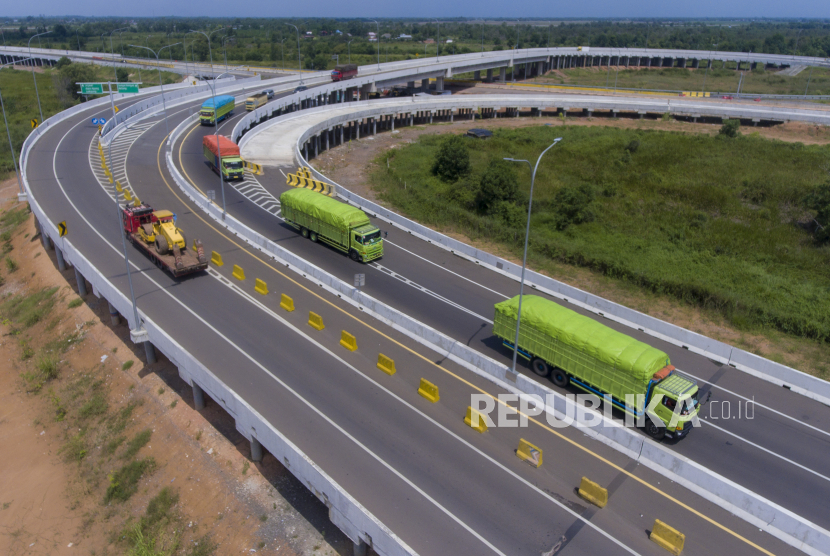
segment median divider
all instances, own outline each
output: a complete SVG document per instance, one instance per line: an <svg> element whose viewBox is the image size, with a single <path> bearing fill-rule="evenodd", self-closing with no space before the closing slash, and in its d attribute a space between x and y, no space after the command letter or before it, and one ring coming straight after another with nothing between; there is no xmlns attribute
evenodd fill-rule
<svg viewBox="0 0 830 556"><path fill-rule="evenodd" d="M222 257L218 252L214 251L212 251L211 258L210 262L214 265L218 267L222 267L224 265Z"/></svg>
<svg viewBox="0 0 830 556"><path fill-rule="evenodd" d="M357 345L355 336L349 333L342 329L341 336L340 345L352 352L357 350Z"/></svg>
<svg viewBox="0 0 830 556"><path fill-rule="evenodd" d="M256 292L262 295L267 295L268 293L267 284L262 280L257 278L256 280L255 278L255 288L254 288Z"/></svg>
<svg viewBox="0 0 830 556"><path fill-rule="evenodd" d="M668 551L675 556L679 556L684 549L685 539L685 535L656 518L650 536L650 540L662 548Z"/></svg>
<svg viewBox="0 0 830 556"><path fill-rule="evenodd" d="M517 457L536 468L541 467L543 460L543 451L538 447L523 439L520 439L516 453Z"/></svg>
<svg viewBox="0 0 830 556"><path fill-rule="evenodd" d="M396 369L394 360L380 353L378 356L377 368L387 374L391 376L396 373Z"/></svg>
<svg viewBox="0 0 830 556"><path fill-rule="evenodd" d="M325 328L322 317L314 312L309 312L309 319L308 324L317 330L321 330Z"/></svg>
<svg viewBox="0 0 830 556"><path fill-rule="evenodd" d="M245 274L243 269L238 265L234 265L233 268L232 276L237 279L241 281L245 281Z"/></svg>
<svg viewBox="0 0 830 556"><path fill-rule="evenodd" d="M295 309L293 299L285 294L281 294L281 298L280 307L285 310L292 313Z"/></svg>
<svg viewBox="0 0 830 556"><path fill-rule="evenodd" d="M603 488L597 483L590 480L586 477L582 477L580 485L578 489L578 495L600 508L605 507L608 501L608 493L607 489Z"/></svg>
<svg viewBox="0 0 830 556"><path fill-rule="evenodd" d="M480 433L487 432L488 428L485 417L479 412L475 410L469 405L463 422L474 430L478 431Z"/></svg>
<svg viewBox="0 0 830 556"><path fill-rule="evenodd" d="M421 378L419 388L417 392L420 395L431 402L434 403L438 402L440 398L439 393L438 387L434 384L430 382L423 378Z"/></svg>

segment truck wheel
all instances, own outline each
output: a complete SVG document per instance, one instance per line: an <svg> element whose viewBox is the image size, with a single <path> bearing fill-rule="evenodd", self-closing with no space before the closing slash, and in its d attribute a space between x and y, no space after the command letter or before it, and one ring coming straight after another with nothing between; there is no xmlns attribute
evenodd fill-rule
<svg viewBox="0 0 830 556"><path fill-rule="evenodd" d="M545 377L549 376L550 372L550 368L546 362L540 358L534 358L531 363L531 368L535 374L541 377Z"/></svg>
<svg viewBox="0 0 830 556"><path fill-rule="evenodd" d="M551 376L551 380L555 385L559 387L564 388L568 386L570 382L569 376L561 369L555 368Z"/></svg>
<svg viewBox="0 0 830 556"><path fill-rule="evenodd" d="M316 233L312 232L310 232L310 236L309 236L311 241L316 243L318 240L318 236Z"/></svg>
<svg viewBox="0 0 830 556"><path fill-rule="evenodd" d="M349 254L350 257L353 261L358 262L359 262L359 255L356 250L351 250Z"/></svg>
<svg viewBox="0 0 830 556"><path fill-rule="evenodd" d="M666 430L665 427L660 427L654 424L648 416L646 419L647 422L645 427L646 433L654 439L660 441L665 435Z"/></svg>
<svg viewBox="0 0 830 556"><path fill-rule="evenodd" d="M301 235L305 238L309 238L309 230L303 227L302 229L301 227Z"/></svg>
<svg viewBox="0 0 830 556"><path fill-rule="evenodd" d="M156 238L155 245L156 252L160 255L164 255L168 254L169 248L166 238L162 236Z"/></svg>

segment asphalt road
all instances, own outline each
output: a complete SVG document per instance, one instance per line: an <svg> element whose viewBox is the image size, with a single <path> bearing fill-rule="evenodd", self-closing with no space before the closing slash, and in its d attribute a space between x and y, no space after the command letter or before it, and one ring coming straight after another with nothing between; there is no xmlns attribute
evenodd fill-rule
<svg viewBox="0 0 830 556"><path fill-rule="evenodd" d="M128 149L126 173L134 192L155 207L173 210L191 239L200 238L209 250L221 251L226 261L221 269L177 281L157 269L136 249L128 247L139 308L205 364L420 554L538 554L560 544L557 554L633 553L662 554L646 534L657 517L678 527L687 535L686 554L757 553L760 547L779 555L795 551L711 504L572 429L552 429L540 418L526 428L493 428L479 435L461 422L472 392L500 393L492 384L446 361L435 362L435 354L336 299L325 296L286 274L207 221L173 186L160 158L165 127L159 118ZM53 221L67 220L73 244L123 291L128 292L113 201L96 178L87 155L96 130L88 121L99 113L91 111L57 124L41 139L25 163L33 193ZM610 487L612 500L602 511L590 507L573 493L582 474ZM545 464L538 470L520 462L513 453L520 437L526 437L545 450ZM421 376L440 386L441 401L432 405L415 392ZM378 351L394 357L400 371L389 378L374 367ZM339 331L344 329L356 334L360 348L354 354L338 347ZM320 313L327 327L318 333L305 324L307 310ZM280 311L278 292L292 295L298 308L293 314ZM243 265L250 279L242 283L229 279L231 264ZM266 280L272 293L263 297L253 293L253 276ZM251 204L231 190L229 209L235 212ZM170 123L186 115L180 108ZM413 293L400 288L403 298ZM283 229L271 222L274 233Z"/></svg>
<svg viewBox="0 0 830 556"><path fill-rule="evenodd" d="M679 442L668 442L677 452L828 529L830 520L825 501L830 493L830 412L826 406L684 349L570 306L579 312L665 351L680 370L698 379L704 393L712 390L712 402L703 410L703 426ZM350 283L355 272L366 272L366 292L382 301L507 365L513 355L492 336L493 304L518 294L518 283L415 238L378 220L374 223L388 232L385 255L377 264L359 265L326 245L309 243L272 213L252 202L262 198L240 194L233 185L226 184L227 210L248 225L312 263ZM199 188L218 189L217 176L206 166L201 153L201 137L209 131L197 125L174 148L174 160L187 178ZM253 178L276 199L286 189L284 173L296 171L294 167L266 167L264 175ZM576 394L581 391L571 388L559 391ZM229 132L234 124L232 120L222 130ZM525 364L521 372L533 377ZM555 388L548 380L538 379Z"/></svg>

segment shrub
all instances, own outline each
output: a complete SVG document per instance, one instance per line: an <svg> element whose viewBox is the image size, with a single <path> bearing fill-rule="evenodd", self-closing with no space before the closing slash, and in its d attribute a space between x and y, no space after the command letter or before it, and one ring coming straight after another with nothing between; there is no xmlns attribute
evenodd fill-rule
<svg viewBox="0 0 830 556"><path fill-rule="evenodd" d="M443 181L451 183L470 172L470 161L469 154L465 138L461 136L450 136L442 141L436 154L432 168L432 173L437 176Z"/></svg>
<svg viewBox="0 0 830 556"><path fill-rule="evenodd" d="M139 481L144 474L150 473L155 469L156 465L155 459L151 457L146 459L132 461L108 476L109 484L105 496L105 502L109 502L113 500L124 501L128 500L137 490Z"/></svg>
<svg viewBox="0 0 830 556"><path fill-rule="evenodd" d="M513 165L505 161L493 158L489 162L480 181L480 186L477 198L477 204L480 210L486 213L491 213L496 206L504 202L512 203L516 201L518 196L518 188L517 177Z"/></svg>
<svg viewBox="0 0 830 556"><path fill-rule="evenodd" d="M814 217L818 224L815 236L817 241L824 243L830 241L830 178L822 184L817 185L805 200L806 206L815 212Z"/></svg>
<svg viewBox="0 0 830 556"><path fill-rule="evenodd" d="M69 302L68 307L70 309L79 307L81 304L82 306L83 300L80 298L76 298Z"/></svg>
<svg viewBox="0 0 830 556"><path fill-rule="evenodd" d="M72 62L68 57L64 56L63 56L56 62L55 67L59 70L68 65L72 64Z"/></svg>
<svg viewBox="0 0 830 556"><path fill-rule="evenodd" d="M585 222L589 222L594 220L594 214L591 208L595 195L590 186L584 184L579 186L566 186L557 191L554 197L554 204L553 208L557 217L556 222L557 229L563 230L572 224L579 224Z"/></svg>
<svg viewBox="0 0 830 556"><path fill-rule="evenodd" d="M719 132L719 136L720 135L732 138L739 136L740 121L736 119L729 119L724 122Z"/></svg>

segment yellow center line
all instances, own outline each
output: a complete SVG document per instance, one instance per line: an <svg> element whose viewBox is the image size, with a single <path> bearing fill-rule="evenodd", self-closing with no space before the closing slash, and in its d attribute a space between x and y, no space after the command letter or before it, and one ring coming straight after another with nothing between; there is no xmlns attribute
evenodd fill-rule
<svg viewBox="0 0 830 556"><path fill-rule="evenodd" d="M391 337L282 272L215 227L199 214L198 210L191 213L222 237L241 250L276 273L326 304L370 330L432 366L437 368L471 388L489 397L499 403L515 411L543 429L593 457L655 492L663 497L768 556L774 556L774 554L690 506L586 447L573 440L533 417L524 414L483 389ZM161 176L168 188L182 204L188 205L172 187L164 175L161 165L161 150L167 138L165 137L160 144L157 155L158 168ZM179 149L179 160L181 168L190 183L198 188L185 172L181 157L184 142L197 127L195 126L181 142Z"/></svg>

